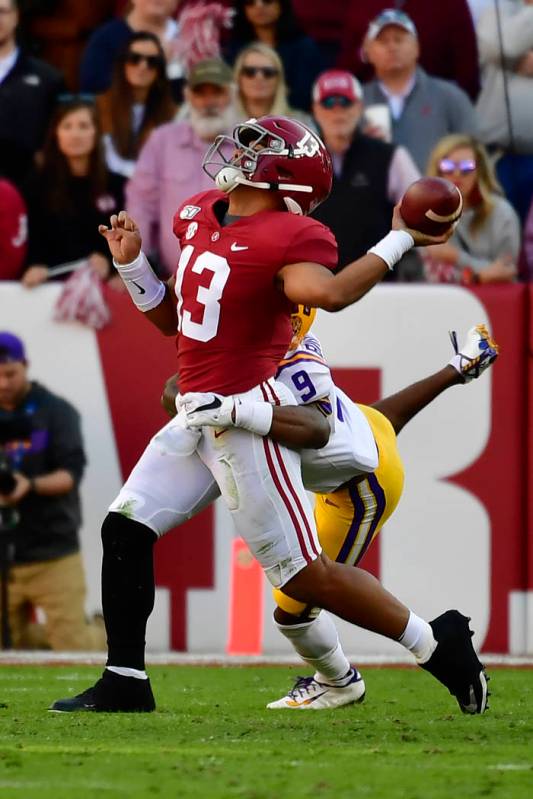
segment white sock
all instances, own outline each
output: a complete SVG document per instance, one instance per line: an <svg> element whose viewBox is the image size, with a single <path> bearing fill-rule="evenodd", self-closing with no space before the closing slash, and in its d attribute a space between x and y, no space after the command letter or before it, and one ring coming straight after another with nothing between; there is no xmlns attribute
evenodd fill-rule
<svg viewBox="0 0 533 799"><path fill-rule="evenodd" d="M315 678L320 682L325 682L329 684L342 684L346 682L346 677L351 671L351 667L341 647L335 625L330 616L322 610L317 618L309 622L293 625L282 625L275 622L278 629L290 642L300 657L316 671Z"/></svg>
<svg viewBox="0 0 533 799"><path fill-rule="evenodd" d="M126 667L106 666L106 670L108 670L120 676L131 677L138 679L145 680L149 679L145 671Z"/></svg>
<svg viewBox="0 0 533 799"><path fill-rule="evenodd" d="M398 640L407 649L413 654L419 664L427 662L437 646L437 642L434 637L432 629L430 625L411 611L409 617L405 630Z"/></svg>

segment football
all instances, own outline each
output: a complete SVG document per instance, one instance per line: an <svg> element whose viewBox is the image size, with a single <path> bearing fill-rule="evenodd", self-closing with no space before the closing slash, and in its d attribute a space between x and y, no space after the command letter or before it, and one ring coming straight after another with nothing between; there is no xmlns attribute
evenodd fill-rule
<svg viewBox="0 0 533 799"><path fill-rule="evenodd" d="M425 234L436 236L441 235L461 216L463 205L462 195L457 187L450 181L436 177L425 177L411 184L402 199L400 207L401 216L408 227Z"/></svg>

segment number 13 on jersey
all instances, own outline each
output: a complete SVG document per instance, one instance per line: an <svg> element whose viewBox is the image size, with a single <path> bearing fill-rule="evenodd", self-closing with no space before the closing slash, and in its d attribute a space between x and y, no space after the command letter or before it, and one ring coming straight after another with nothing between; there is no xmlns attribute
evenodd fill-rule
<svg viewBox="0 0 533 799"><path fill-rule="evenodd" d="M216 336L218 328L220 315L220 301L230 273L230 266L226 258L207 251L202 252L194 261L190 271L201 274L206 270L212 273L211 279L208 285L198 287L195 300L203 309L201 322L193 321L191 310L187 309L182 290L185 273L191 261L195 248L191 245L187 245L182 251L177 269L175 291L177 298L178 331L189 338L203 342L207 342Z"/></svg>

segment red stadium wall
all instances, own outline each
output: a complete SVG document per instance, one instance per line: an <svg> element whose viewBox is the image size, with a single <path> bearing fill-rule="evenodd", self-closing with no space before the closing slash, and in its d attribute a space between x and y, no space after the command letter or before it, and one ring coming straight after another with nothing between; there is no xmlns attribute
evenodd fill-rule
<svg viewBox="0 0 533 799"><path fill-rule="evenodd" d="M485 651L506 652L509 647L509 598L512 591L523 592L527 584L527 568L524 556L527 544L526 508L527 496L527 460L528 454L524 429L527 417L527 352L528 294L524 286L492 286L474 291L488 310L503 355L493 373L492 396L492 432L488 445L478 460L465 471L450 478L476 495L488 510L492 523L491 576L491 604L490 625L484 644Z"/></svg>

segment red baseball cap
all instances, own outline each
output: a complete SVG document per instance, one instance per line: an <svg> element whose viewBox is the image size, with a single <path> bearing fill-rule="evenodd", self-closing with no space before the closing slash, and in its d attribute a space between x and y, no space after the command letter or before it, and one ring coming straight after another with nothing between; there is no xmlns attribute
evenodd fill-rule
<svg viewBox="0 0 533 799"><path fill-rule="evenodd" d="M359 82L352 73L342 70L329 70L322 73L318 78L313 87L313 102L320 102L328 97L335 96L342 96L353 102L361 101L363 96L362 88Z"/></svg>

